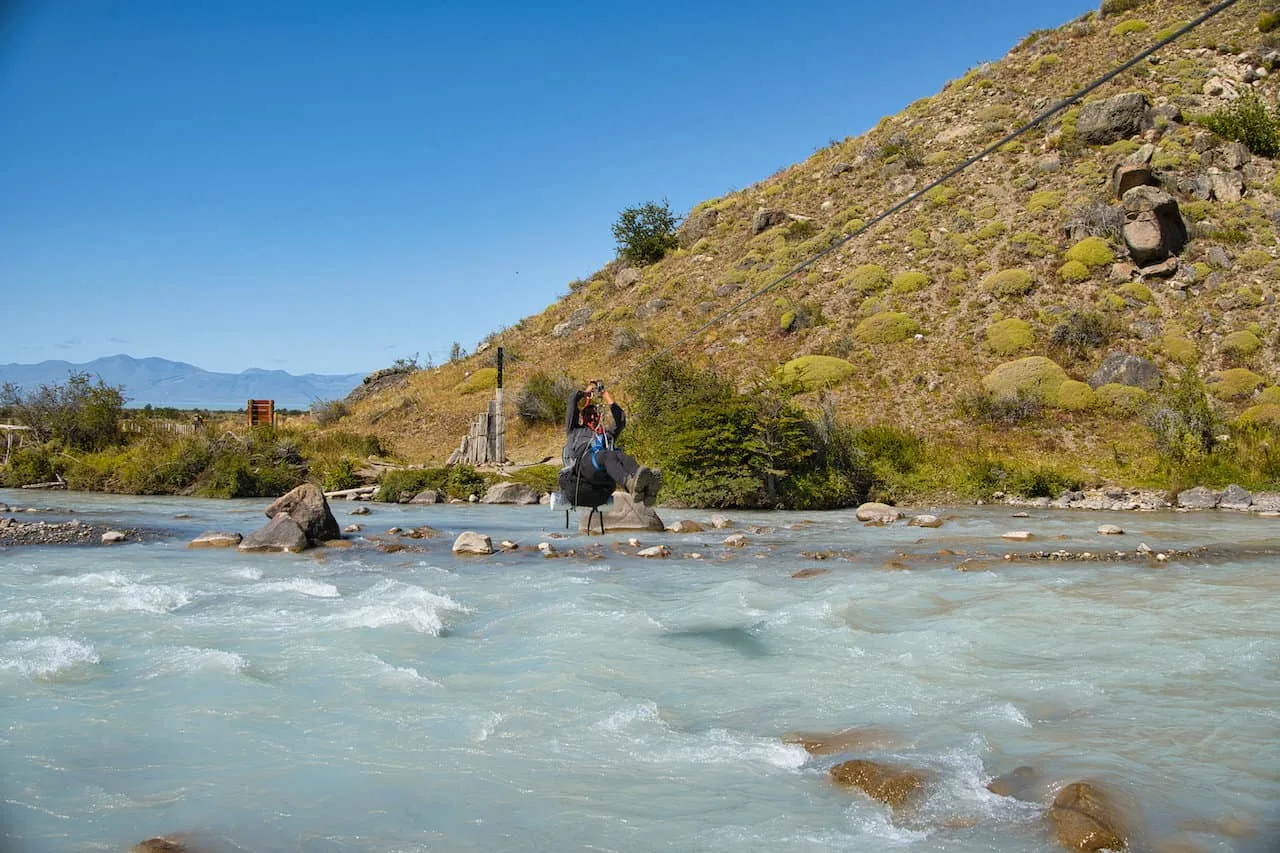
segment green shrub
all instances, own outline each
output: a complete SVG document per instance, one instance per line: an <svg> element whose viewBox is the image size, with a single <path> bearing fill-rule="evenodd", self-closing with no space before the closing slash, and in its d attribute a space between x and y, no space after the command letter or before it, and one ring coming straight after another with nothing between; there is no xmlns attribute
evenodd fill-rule
<svg viewBox="0 0 1280 853"><path fill-rule="evenodd" d="M66 383L41 386L33 391L25 392L16 385L5 383L0 389L0 416L28 427L38 442L55 441L66 450L95 451L120 443L123 438L121 427L124 401L123 387L106 385L99 377L94 384L86 372L70 372Z"/></svg>
<svg viewBox="0 0 1280 853"><path fill-rule="evenodd" d="M1127 415L1132 415L1146 409L1150 396L1145 390L1131 386L1121 385L1117 383L1107 383L1094 390L1095 399L1099 408L1112 413Z"/></svg>
<svg viewBox="0 0 1280 853"><path fill-rule="evenodd" d="M1248 356L1258 351L1261 347L1261 340L1252 332L1243 330L1228 334L1222 341L1220 348L1225 353L1240 356Z"/></svg>
<svg viewBox="0 0 1280 853"><path fill-rule="evenodd" d="M1177 382L1167 383L1158 405L1147 415L1147 425L1151 430L1158 450L1167 468L1175 472L1196 464L1214 449L1219 428L1219 422L1208 401L1203 384L1194 368L1185 368Z"/></svg>
<svg viewBox="0 0 1280 853"><path fill-rule="evenodd" d="M487 480L470 466L459 465L450 467L438 467L422 469L402 469L387 471L381 478L373 500L396 503L404 494L414 495L431 488L449 497L465 500L472 494L483 494Z"/></svg>
<svg viewBox="0 0 1280 853"><path fill-rule="evenodd" d="M882 312L862 320L855 329L854 336L860 342L869 344L896 343L910 338L920 331L919 324L906 314L895 312Z"/></svg>
<svg viewBox="0 0 1280 853"><path fill-rule="evenodd" d="M54 464L55 447L25 446L11 452L9 464L5 466L0 466L0 485L10 488L17 488L25 485L54 481L61 471L60 467Z"/></svg>
<svg viewBox="0 0 1280 853"><path fill-rule="evenodd" d="M1059 385L1055 406L1060 409L1070 411L1080 411L1092 408L1096 405L1096 399L1094 391L1087 383L1069 379Z"/></svg>
<svg viewBox="0 0 1280 853"><path fill-rule="evenodd" d="M1258 31L1262 33L1268 33L1280 27L1280 11L1267 11L1260 14L1257 24Z"/></svg>
<svg viewBox="0 0 1280 853"><path fill-rule="evenodd" d="M866 264L856 268L846 277L844 284L858 293L869 293L878 292L890 286L892 279L885 268L877 264Z"/></svg>
<svg viewBox="0 0 1280 853"><path fill-rule="evenodd" d="M1054 498L1066 491L1082 488L1080 480L1071 476L1052 466L1037 465L1032 467L1014 471L1007 481L1006 490L1027 498Z"/></svg>
<svg viewBox="0 0 1280 853"><path fill-rule="evenodd" d="M630 263L641 265L656 263L668 252L676 248L679 244L676 234L677 220L665 199L661 205L651 201L639 206L625 208L611 228L617 244L619 256Z"/></svg>
<svg viewBox="0 0 1280 853"><path fill-rule="evenodd" d="M1153 299L1153 295L1149 287L1143 284L1137 283L1128 283L1117 288L1119 294L1126 298L1142 304L1150 303Z"/></svg>
<svg viewBox="0 0 1280 853"><path fill-rule="evenodd" d="M1273 259L1270 254L1265 251L1258 249L1254 249L1242 253L1236 260L1236 264L1243 269L1252 270L1258 270L1268 266L1272 263Z"/></svg>
<svg viewBox="0 0 1280 853"><path fill-rule="evenodd" d="M1009 318L995 323L986 329L986 339L987 347L993 352L999 355L1011 355L1032 345L1034 338L1030 325L1021 319Z"/></svg>
<svg viewBox="0 0 1280 853"><path fill-rule="evenodd" d="M1103 0L1100 7L1100 12L1103 17L1108 17L1120 14L1137 8L1143 4L1144 0Z"/></svg>
<svg viewBox="0 0 1280 853"><path fill-rule="evenodd" d="M1198 357L1198 348L1192 340L1180 335L1169 334L1161 338L1161 348L1167 357L1176 362L1185 365L1193 363Z"/></svg>
<svg viewBox="0 0 1280 853"><path fill-rule="evenodd" d="M1050 405L1056 401L1060 385L1068 379L1064 369L1050 359L1042 356L1031 356L1000 365L982 379L982 386L993 396L1024 394L1037 397Z"/></svg>
<svg viewBox="0 0 1280 853"><path fill-rule="evenodd" d="M1059 268L1058 274L1063 281L1075 283L1089 279L1091 275L1089 268L1084 264L1075 260L1069 260Z"/></svg>
<svg viewBox="0 0 1280 853"><path fill-rule="evenodd" d="M317 425L324 427L334 423L350 414L350 410L345 400L316 400L310 407L311 414Z"/></svg>
<svg viewBox="0 0 1280 853"><path fill-rule="evenodd" d="M1045 407L1045 401L1040 394L1019 389L1002 391L995 393L981 391L962 394L957 398L957 409L965 419L996 425L1007 426L1020 424L1033 420L1041 415Z"/></svg>
<svg viewBox="0 0 1280 853"><path fill-rule="evenodd" d="M566 413L567 401L577 386L569 377L562 374L554 376L542 371L537 371L529 377L516 397L515 405L518 419L530 424L542 423L549 424L562 423Z"/></svg>
<svg viewBox="0 0 1280 853"><path fill-rule="evenodd" d="M895 276L892 281L891 292L897 294L907 294L916 292L925 288L930 284L930 278L926 273L915 271L905 271Z"/></svg>
<svg viewBox="0 0 1280 853"><path fill-rule="evenodd" d="M1060 191L1045 190L1047 191L1038 191L1033 193L1027 205L1028 212L1033 214L1056 209L1060 206L1064 194Z"/></svg>
<svg viewBox="0 0 1280 853"><path fill-rule="evenodd" d="M1250 88L1246 88L1235 100L1199 120L1202 124L1222 137L1245 144L1253 154L1273 158L1280 156L1280 111L1273 105L1269 107L1258 93Z"/></svg>
<svg viewBox="0 0 1280 853"><path fill-rule="evenodd" d="M350 458L344 456L331 465L325 467L321 475L321 486L324 492L345 490L355 488L361 485L361 481L356 472L356 466Z"/></svg>
<svg viewBox="0 0 1280 853"><path fill-rule="evenodd" d="M1031 272L1024 269L1006 269L989 274L983 280L983 288L997 296L1006 297L1022 296L1034 290L1035 281Z"/></svg>
<svg viewBox="0 0 1280 853"><path fill-rule="evenodd" d="M794 359L780 366L777 372L777 378L785 385L795 385L805 390L812 390L837 384L857 371L855 366L846 360L830 356L810 355Z"/></svg>
<svg viewBox="0 0 1280 853"><path fill-rule="evenodd" d="M1077 261L1091 268L1095 268L1108 265L1114 262L1115 256L1107 241L1099 236L1089 236L1078 242L1067 251L1066 258L1072 261Z"/></svg>
<svg viewBox="0 0 1280 853"><path fill-rule="evenodd" d="M467 394L496 389L497 380L497 367L484 367L473 372L461 382L454 386L453 391L462 394Z"/></svg>
<svg viewBox="0 0 1280 853"><path fill-rule="evenodd" d="M1120 37L1131 33L1144 32L1150 27L1146 21L1138 19L1130 19L1117 24L1111 28L1110 32L1111 36Z"/></svg>
<svg viewBox="0 0 1280 853"><path fill-rule="evenodd" d="M1206 387L1216 398L1223 400L1236 400L1252 395L1255 391L1266 384L1265 378L1245 368L1232 368L1214 374Z"/></svg>
<svg viewBox="0 0 1280 853"><path fill-rule="evenodd" d="M509 474L507 479L529 486L535 490L544 493L552 493L558 489L558 477L560 466L556 464L541 464L520 469Z"/></svg>

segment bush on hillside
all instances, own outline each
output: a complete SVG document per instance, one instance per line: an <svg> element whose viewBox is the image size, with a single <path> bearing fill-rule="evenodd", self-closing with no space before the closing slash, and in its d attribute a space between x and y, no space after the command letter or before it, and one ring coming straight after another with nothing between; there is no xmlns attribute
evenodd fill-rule
<svg viewBox="0 0 1280 853"><path fill-rule="evenodd" d="M1069 233L1081 232L1108 241L1118 241L1122 239L1125 220L1123 207L1096 202L1073 209L1067 217L1064 227ZM1079 259L1086 263L1085 259Z"/></svg>
<svg viewBox="0 0 1280 853"><path fill-rule="evenodd" d="M334 423L350 414L350 409L344 400L316 400L311 407L311 413L317 425L324 427Z"/></svg>
<svg viewBox="0 0 1280 853"><path fill-rule="evenodd" d="M1084 358L1091 349L1106 344L1112 337L1114 325L1112 321L1097 312L1073 311L1061 322L1054 326L1050 333L1050 344L1074 358Z"/></svg>
<svg viewBox="0 0 1280 853"><path fill-rule="evenodd" d="M545 423L550 424L560 424L565 415L567 401L577 386L568 376L561 374L554 376L539 370L530 376L516 398L516 411L519 418L529 424Z"/></svg>
<svg viewBox="0 0 1280 853"><path fill-rule="evenodd" d="M679 245L676 234L677 220L665 199L661 205L651 201L639 206L625 208L611 228L617 244L619 256L630 263L644 265L655 263Z"/></svg>
<svg viewBox="0 0 1280 853"><path fill-rule="evenodd" d="M1157 448L1168 467L1177 468L1200 460L1214 449L1219 431L1219 421L1206 396L1204 386L1194 368L1185 368L1178 381L1167 384L1158 406L1148 414L1146 423L1153 435Z"/></svg>
<svg viewBox="0 0 1280 853"><path fill-rule="evenodd" d="M1224 138L1245 144L1253 154L1273 158L1280 156L1280 109L1274 104L1268 106L1257 92L1250 88L1246 88L1235 100L1199 120L1203 125Z"/></svg>
<svg viewBox="0 0 1280 853"><path fill-rule="evenodd" d="M1120 14L1137 8L1143 4L1144 0L1102 0L1100 10L1102 17L1108 17Z"/></svg>

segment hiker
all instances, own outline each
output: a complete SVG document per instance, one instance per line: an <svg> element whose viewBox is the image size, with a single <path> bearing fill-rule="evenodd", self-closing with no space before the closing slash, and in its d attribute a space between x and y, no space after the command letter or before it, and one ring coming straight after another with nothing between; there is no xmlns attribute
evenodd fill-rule
<svg viewBox="0 0 1280 853"><path fill-rule="evenodd" d="M637 501L647 506L654 506L661 484L661 474L636 462L634 458L614 447L614 442L626 423L625 413L606 390L601 380L594 380L583 390L575 390L569 397L566 414L566 442L562 456L563 468L560 475L561 491L571 505L594 507L604 504L619 484ZM605 428L601 405L607 405L612 421L612 427Z"/></svg>

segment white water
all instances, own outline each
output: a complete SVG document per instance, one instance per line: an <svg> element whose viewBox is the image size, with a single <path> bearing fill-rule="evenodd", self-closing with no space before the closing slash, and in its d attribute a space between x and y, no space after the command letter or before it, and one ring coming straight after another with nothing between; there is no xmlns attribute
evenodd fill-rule
<svg viewBox="0 0 1280 853"><path fill-rule="evenodd" d="M1175 840L1204 851L1272 851L1280 837L1280 571L1266 546L1280 545L1280 521L1229 514L1038 513L1016 521L1005 508L960 508L940 530L862 527L850 513L734 514L741 524L766 526L745 550L722 547L725 532L638 535L645 545L665 540L676 553L667 561L642 560L614 547L635 533L555 540L579 555L547 560L532 550L564 521L542 508L378 506L364 519L348 517L353 504L334 504L339 522L362 521L366 534L429 523L446 534L398 554L363 548L265 556L184 548L203 529L256 529L266 501L222 502L0 492L0 502L77 507L79 519L173 530L172 537L108 547L0 548L0 851L117 851L153 834L194 832L216 849L266 851L910 851L1057 851L1041 816L1060 783L1096 779L1120 799L1139 851ZM903 815L828 781L829 767L854 756L908 765L929 772L925 799ZM1215 544L1212 554L1158 563L1004 562L1004 552L1133 549L1142 541L1156 549ZM782 739L790 731L833 732L853 727L874 733L860 750L816 757ZM465 528L522 542L520 551L486 558L455 559L448 545ZM990 793L985 784L1021 764L1042 776L1027 802ZM1003 543L1000 532L1032 529L1032 543ZM1102 522L1122 524L1125 537L1097 536ZM987 570L959 572L954 567L976 554ZM710 514L665 510L667 522ZM802 567L831 573L794 580ZM801 552L840 551L822 562Z"/></svg>

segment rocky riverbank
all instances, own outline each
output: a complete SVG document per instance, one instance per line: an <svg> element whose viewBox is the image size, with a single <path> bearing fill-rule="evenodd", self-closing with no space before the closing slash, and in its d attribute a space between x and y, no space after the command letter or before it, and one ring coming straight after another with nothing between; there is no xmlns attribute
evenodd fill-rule
<svg viewBox="0 0 1280 853"><path fill-rule="evenodd" d="M16 507L0 504L0 513L15 513L8 517L0 517L0 547L28 545L86 545L109 544L138 539L143 533L135 528L122 528L89 523L74 519L62 522L49 521L42 519L23 520L16 514L33 515L68 511L33 507Z"/></svg>

